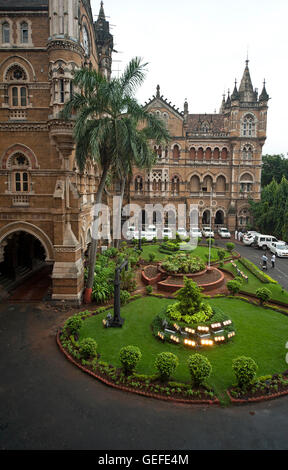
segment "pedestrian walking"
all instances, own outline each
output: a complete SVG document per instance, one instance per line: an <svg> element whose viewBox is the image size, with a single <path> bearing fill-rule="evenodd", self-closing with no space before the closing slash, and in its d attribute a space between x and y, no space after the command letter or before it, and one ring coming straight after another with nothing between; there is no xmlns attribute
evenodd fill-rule
<svg viewBox="0 0 288 470"><path fill-rule="evenodd" d="M235 230L235 240L239 239L238 238L238 232L239 231Z"/></svg>
<svg viewBox="0 0 288 470"><path fill-rule="evenodd" d="M267 253L263 254L262 259L262 267L264 271L264 269L267 270L267 263L268 259L266 255L266 254Z"/></svg>
<svg viewBox="0 0 288 470"><path fill-rule="evenodd" d="M272 268L275 268L275 265L276 257L274 253L271 258L271 262Z"/></svg>
<svg viewBox="0 0 288 470"><path fill-rule="evenodd" d="M242 237L242 233L240 230L238 233L238 240L241 241Z"/></svg>

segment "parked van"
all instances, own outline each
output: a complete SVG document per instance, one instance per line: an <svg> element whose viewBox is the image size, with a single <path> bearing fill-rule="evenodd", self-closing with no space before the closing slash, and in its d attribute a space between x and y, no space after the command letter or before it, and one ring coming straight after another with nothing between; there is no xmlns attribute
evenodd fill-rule
<svg viewBox="0 0 288 470"><path fill-rule="evenodd" d="M277 242L278 242L277 238L273 237L275 236L258 234L255 237L254 242L254 246L259 247L257 248L262 248L263 250L267 250L268 248L268 243Z"/></svg>

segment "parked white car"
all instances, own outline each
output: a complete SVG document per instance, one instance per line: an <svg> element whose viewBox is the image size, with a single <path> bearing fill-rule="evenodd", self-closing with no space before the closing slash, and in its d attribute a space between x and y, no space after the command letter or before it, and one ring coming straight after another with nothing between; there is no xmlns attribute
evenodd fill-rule
<svg viewBox="0 0 288 470"><path fill-rule="evenodd" d="M148 241L152 241L154 237L154 234L151 232L146 231L142 230L141 233L141 239L145 238ZM139 239L139 231L135 231L134 239Z"/></svg>
<svg viewBox="0 0 288 470"><path fill-rule="evenodd" d="M254 243L257 248L262 248L263 250L267 250L268 248L268 244L272 242L278 242L278 240L277 238L270 235L257 234L255 237Z"/></svg>
<svg viewBox="0 0 288 470"><path fill-rule="evenodd" d="M259 233L255 232L247 232L243 237L243 244L245 244L247 246L252 246L253 242L254 244L255 237L256 235L260 235Z"/></svg>
<svg viewBox="0 0 288 470"><path fill-rule="evenodd" d="M209 237L214 237L214 232L211 228L210 230L210 227L204 227L203 226L202 231L203 236L207 238L207 237L211 238Z"/></svg>
<svg viewBox="0 0 288 470"><path fill-rule="evenodd" d="M184 228L180 228L182 227L178 228L177 233L180 237L182 240L186 238L187 238L188 235L186 229Z"/></svg>
<svg viewBox="0 0 288 470"><path fill-rule="evenodd" d="M278 257L288 257L288 245L281 241L282 242L270 242L268 248L269 248L271 253L273 253Z"/></svg>
<svg viewBox="0 0 288 470"><path fill-rule="evenodd" d="M162 231L162 238L164 239L166 237L169 239L173 239L173 232L171 228L165 227L164 227Z"/></svg>
<svg viewBox="0 0 288 470"><path fill-rule="evenodd" d="M218 233L219 234L221 238L231 238L231 235L227 228L219 228Z"/></svg>
<svg viewBox="0 0 288 470"><path fill-rule="evenodd" d="M201 230L197 227L192 227L190 230L190 234L192 238L202 238L202 234Z"/></svg>

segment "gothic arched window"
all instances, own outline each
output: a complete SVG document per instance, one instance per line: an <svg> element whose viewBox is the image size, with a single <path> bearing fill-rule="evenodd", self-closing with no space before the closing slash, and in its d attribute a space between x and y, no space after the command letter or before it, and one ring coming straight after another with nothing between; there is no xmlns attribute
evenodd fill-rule
<svg viewBox="0 0 288 470"><path fill-rule="evenodd" d="M135 179L135 192L137 193L141 193L143 190L143 178L141 176L137 176Z"/></svg>
<svg viewBox="0 0 288 470"><path fill-rule="evenodd" d="M256 128L255 123L255 119L253 115L249 114L245 116L242 122L242 131L241 133L243 137L255 137L255 130Z"/></svg>
<svg viewBox="0 0 288 470"><path fill-rule="evenodd" d="M173 159L179 159L180 157L180 149L178 145L176 143L173 148Z"/></svg>
<svg viewBox="0 0 288 470"><path fill-rule="evenodd" d="M249 145L245 145L243 148L242 155L242 159L245 161L252 161L253 157L253 150L251 146Z"/></svg>
<svg viewBox="0 0 288 470"><path fill-rule="evenodd" d="M172 179L172 184L171 188L173 196L174 195L179 195L180 189L180 180L178 176L174 176Z"/></svg>
<svg viewBox="0 0 288 470"><path fill-rule="evenodd" d="M20 26L20 42L23 44L27 44L29 41L29 27L27 22L22 22Z"/></svg>
<svg viewBox="0 0 288 470"><path fill-rule="evenodd" d="M10 26L8 22L4 22L3 24L2 22L2 43L5 44L10 43Z"/></svg>
<svg viewBox="0 0 288 470"><path fill-rule="evenodd" d="M242 175L240 179L240 192L251 192L253 188L253 177L248 173L246 173Z"/></svg>

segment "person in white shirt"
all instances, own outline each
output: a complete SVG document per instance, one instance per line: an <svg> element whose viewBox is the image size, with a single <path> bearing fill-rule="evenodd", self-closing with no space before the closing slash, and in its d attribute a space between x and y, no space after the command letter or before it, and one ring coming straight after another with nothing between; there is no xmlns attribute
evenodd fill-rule
<svg viewBox="0 0 288 470"><path fill-rule="evenodd" d="M276 257L274 253L271 258L271 262L272 268L275 268L275 265Z"/></svg>
<svg viewBox="0 0 288 470"><path fill-rule="evenodd" d="M239 239L238 238L238 232L239 231L235 230L235 240Z"/></svg>

